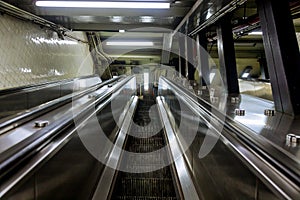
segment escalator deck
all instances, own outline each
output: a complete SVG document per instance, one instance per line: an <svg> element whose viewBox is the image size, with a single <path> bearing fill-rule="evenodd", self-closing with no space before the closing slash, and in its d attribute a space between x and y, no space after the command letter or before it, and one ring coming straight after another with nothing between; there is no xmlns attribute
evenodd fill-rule
<svg viewBox="0 0 300 200"><path fill-rule="evenodd" d="M141 168L146 169L151 172L143 173L139 173L119 172L116 181L115 187L112 194L111 199L130 200L173 200L177 199L170 167L169 166L161 168L168 160L168 156L166 152L162 152L159 156L147 155L145 153L153 152L162 148L166 145L163 136L163 130L160 131L161 124L157 109L151 109L151 118L150 120L149 111L150 107L156 103L152 96L144 96L143 100L140 100L133 120L138 126L132 126L130 130L132 134L134 131L134 136L129 135L126 145L125 150L136 153L145 154L145 156L138 156L128 159L122 158L121 165L125 167L134 167L134 169L128 169L128 171L139 171ZM155 130L160 130L158 133L154 135L153 134ZM141 134L143 138L138 137Z"/></svg>

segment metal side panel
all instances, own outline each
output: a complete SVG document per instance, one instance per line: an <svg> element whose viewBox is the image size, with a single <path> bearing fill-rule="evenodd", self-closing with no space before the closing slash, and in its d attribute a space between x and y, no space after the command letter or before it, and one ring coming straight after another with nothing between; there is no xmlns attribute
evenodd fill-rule
<svg viewBox="0 0 300 200"><path fill-rule="evenodd" d="M162 101L160 97L157 97L157 102L161 118L163 122L165 131L171 152L174 162L177 174L176 174L179 180L179 183L185 200L195 200L200 199L197 192L195 187L187 165L182 151L178 140L172 128L172 126L168 118L168 115L165 109Z"/></svg>
<svg viewBox="0 0 300 200"><path fill-rule="evenodd" d="M127 133L130 127L131 123L130 123L135 110L137 105L138 98L139 97L135 96L128 110L117 138L114 146L111 152L105 168L100 179L92 199L95 200L100 200L105 199L108 197L113 181L119 162L122 150L122 148L124 145Z"/></svg>

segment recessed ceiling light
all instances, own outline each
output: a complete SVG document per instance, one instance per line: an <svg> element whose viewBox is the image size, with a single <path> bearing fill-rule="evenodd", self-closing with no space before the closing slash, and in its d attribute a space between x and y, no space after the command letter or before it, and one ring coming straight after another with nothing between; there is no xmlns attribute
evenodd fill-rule
<svg viewBox="0 0 300 200"><path fill-rule="evenodd" d="M120 33L124 33L126 31L124 30L119 30Z"/></svg>
<svg viewBox="0 0 300 200"><path fill-rule="evenodd" d="M86 8L120 8L149 9L169 9L170 7L170 3L154 2L120 2L100 1L36 1L36 6L41 7L57 7Z"/></svg>
<svg viewBox="0 0 300 200"><path fill-rule="evenodd" d="M147 41L107 41L106 44L108 46L153 46L154 44L153 42Z"/></svg>

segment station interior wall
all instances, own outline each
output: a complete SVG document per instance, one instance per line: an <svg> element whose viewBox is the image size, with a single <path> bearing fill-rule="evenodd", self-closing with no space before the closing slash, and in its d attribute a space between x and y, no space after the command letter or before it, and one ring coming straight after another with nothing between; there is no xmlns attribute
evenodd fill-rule
<svg viewBox="0 0 300 200"><path fill-rule="evenodd" d="M0 66L0 90L22 86L38 84L42 83L62 80L91 75L94 73L92 57L89 52L89 48L88 44L64 37L64 40L60 39L57 33L53 31L30 22L21 20L7 15L2 15L0 18L0 35L1 39L0 46L0 55L1 59ZM75 37L84 41L87 41L85 33L81 32L71 32L70 34Z"/></svg>

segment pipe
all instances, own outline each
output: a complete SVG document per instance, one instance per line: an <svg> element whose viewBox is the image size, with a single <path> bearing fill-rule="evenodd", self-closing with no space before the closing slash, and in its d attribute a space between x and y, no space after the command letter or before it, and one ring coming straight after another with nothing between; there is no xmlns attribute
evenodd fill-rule
<svg viewBox="0 0 300 200"><path fill-rule="evenodd" d="M192 31L189 33L188 34L189 36L193 36L202 30L213 24L221 18L227 14L231 12L235 9L238 8L236 7L243 4L248 0L236 0L234 1L233 1L229 4L224 7L218 11L207 20L203 23L197 27Z"/></svg>
<svg viewBox="0 0 300 200"><path fill-rule="evenodd" d="M58 25L52 22L47 20L28 12L9 4L3 1L0 1L0 12L2 12L22 20L29 21L33 22L34 23L48 28L58 33L59 36L64 36L78 41L84 43L89 43L87 42L77 38L70 35L66 34L66 32L70 32L72 31L60 25Z"/></svg>

